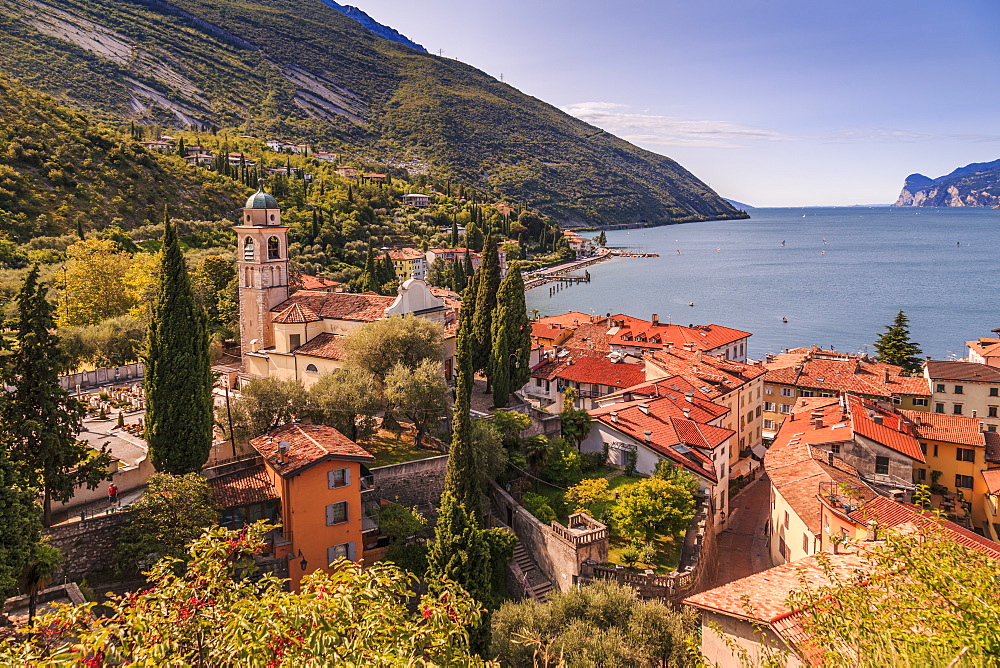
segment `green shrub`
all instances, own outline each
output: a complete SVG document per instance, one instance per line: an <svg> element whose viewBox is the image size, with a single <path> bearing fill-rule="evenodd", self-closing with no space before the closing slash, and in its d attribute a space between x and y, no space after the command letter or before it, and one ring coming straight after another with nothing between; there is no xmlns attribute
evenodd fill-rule
<svg viewBox="0 0 1000 668"><path fill-rule="evenodd" d="M549 504L549 500L543 496L529 491L524 493L522 501L524 507L534 516L540 521L545 524L549 524L557 519L556 513Z"/></svg>

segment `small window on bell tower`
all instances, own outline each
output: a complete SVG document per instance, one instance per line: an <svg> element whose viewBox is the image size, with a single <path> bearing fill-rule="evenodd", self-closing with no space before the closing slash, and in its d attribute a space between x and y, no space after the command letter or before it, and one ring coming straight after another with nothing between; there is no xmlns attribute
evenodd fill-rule
<svg viewBox="0 0 1000 668"><path fill-rule="evenodd" d="M267 255L268 259L280 259L280 246L278 238L275 236L271 236L267 242Z"/></svg>
<svg viewBox="0 0 1000 668"><path fill-rule="evenodd" d="M254 243L252 237L247 237L244 242L244 261L254 261Z"/></svg>

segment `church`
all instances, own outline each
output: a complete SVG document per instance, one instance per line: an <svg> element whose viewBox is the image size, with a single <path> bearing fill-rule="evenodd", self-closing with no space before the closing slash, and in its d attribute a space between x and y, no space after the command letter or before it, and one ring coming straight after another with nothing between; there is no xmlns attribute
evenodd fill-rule
<svg viewBox="0 0 1000 668"><path fill-rule="evenodd" d="M453 292L428 286L424 281L412 278L401 283L396 297L367 293L360 294L301 289L289 295L288 248L288 226L282 224L280 210L274 197L264 192L262 183L260 189L249 197L243 210L241 225L236 225L239 281L239 313L242 359L241 382L267 377L301 381L308 387L323 374L344 365L342 338L368 323L390 317L410 315L441 323L444 329L444 373L450 382L454 372L455 341L460 300Z"/></svg>

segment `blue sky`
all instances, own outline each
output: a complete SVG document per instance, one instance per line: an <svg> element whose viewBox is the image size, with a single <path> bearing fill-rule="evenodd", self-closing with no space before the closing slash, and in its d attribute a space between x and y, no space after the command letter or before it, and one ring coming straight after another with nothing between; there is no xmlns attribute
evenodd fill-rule
<svg viewBox="0 0 1000 668"><path fill-rule="evenodd" d="M464 0L346 0L430 50L466 62L568 112L644 147L675 159L723 195L756 206L794 206L887 203L894 201L907 175L917 171L935 178L968 163L1000 159L1000 4L999 0L903 1L885 0L818 2L811 0L535 0Z"/></svg>

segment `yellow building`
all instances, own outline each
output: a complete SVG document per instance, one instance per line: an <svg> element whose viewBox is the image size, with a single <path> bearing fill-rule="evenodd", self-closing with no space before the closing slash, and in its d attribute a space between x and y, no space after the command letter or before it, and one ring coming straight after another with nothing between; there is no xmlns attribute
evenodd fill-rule
<svg viewBox="0 0 1000 668"><path fill-rule="evenodd" d="M926 465L914 464L914 482L932 486L934 504L946 512L952 521L993 538L998 537L990 524L996 519L987 502L989 487L982 473L996 464L988 461L986 437L977 418L903 410L902 414L912 423L926 458Z"/></svg>
<svg viewBox="0 0 1000 668"><path fill-rule="evenodd" d="M401 283L412 278L426 280L428 267L425 253L415 248L404 248L396 250L391 250L387 253L393 264L397 280ZM378 258L384 260L385 254Z"/></svg>
<svg viewBox="0 0 1000 668"><path fill-rule="evenodd" d="M888 403L898 408L925 411L929 410L931 392L926 378L908 375L898 366L870 361L867 357L823 350L814 347L793 349L782 354L770 356L761 364L768 371L764 377L764 437L772 439L798 399L813 397L838 397L848 392L864 398Z"/></svg>

